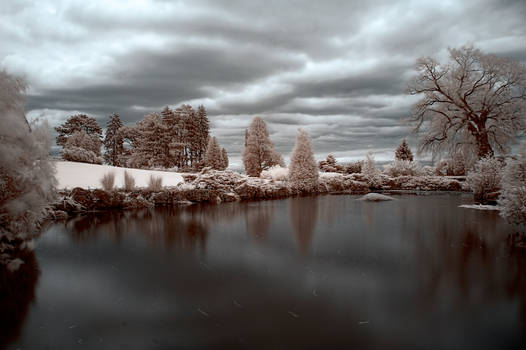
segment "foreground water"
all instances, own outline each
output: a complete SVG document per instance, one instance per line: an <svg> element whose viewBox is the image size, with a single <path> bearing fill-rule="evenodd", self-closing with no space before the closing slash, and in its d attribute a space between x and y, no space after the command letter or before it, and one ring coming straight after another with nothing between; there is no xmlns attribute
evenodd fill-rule
<svg viewBox="0 0 526 350"><path fill-rule="evenodd" d="M182 208L107 213L82 217L50 227L38 240L33 263L41 272L33 278L21 281L21 291L13 302L19 312L11 321L11 326L1 330L3 339L12 349L146 349L218 347L223 348L332 348L336 347L490 349L524 348L526 340L526 253L510 245L506 237L515 231L493 212L458 208L460 204L470 202L470 196L458 194L399 195L395 201L376 203L357 201L356 195L292 198L284 200L214 205L195 205Z"/></svg>

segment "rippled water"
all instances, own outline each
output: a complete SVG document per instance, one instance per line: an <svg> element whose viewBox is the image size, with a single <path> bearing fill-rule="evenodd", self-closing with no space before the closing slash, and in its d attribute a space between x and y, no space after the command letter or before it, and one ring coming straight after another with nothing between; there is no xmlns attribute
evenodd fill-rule
<svg viewBox="0 0 526 350"><path fill-rule="evenodd" d="M283 200L213 205L194 205L183 208L117 212L86 216L51 226L39 239L32 264L40 270L39 275L19 282L19 292L12 302L18 311L0 316L11 320L10 327L2 329L2 341L14 349L56 349L87 348L96 349L197 348L203 347L238 348L350 348L419 348L484 349L525 348L526 338L526 251L511 247L506 237L516 231L493 212L458 208L459 204L471 202L470 195L435 194L431 195L399 195L395 201L375 203L358 201L356 195L292 198Z"/></svg>

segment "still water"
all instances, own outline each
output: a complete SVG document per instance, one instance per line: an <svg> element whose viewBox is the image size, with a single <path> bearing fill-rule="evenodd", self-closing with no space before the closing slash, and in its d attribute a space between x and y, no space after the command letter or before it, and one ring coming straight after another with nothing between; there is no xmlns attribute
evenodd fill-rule
<svg viewBox="0 0 526 350"><path fill-rule="evenodd" d="M491 349L526 348L526 251L510 246L506 236L516 231L493 212L458 208L459 204L471 202L471 196L463 194L403 195L390 202L363 202L351 195L293 198L282 200L214 205L194 205L180 208L117 212L85 216L49 227L37 242L33 264L40 272L22 283L21 291L13 302L18 310L9 327L2 329L2 343L10 349L73 349L278 348L414 348Z"/></svg>

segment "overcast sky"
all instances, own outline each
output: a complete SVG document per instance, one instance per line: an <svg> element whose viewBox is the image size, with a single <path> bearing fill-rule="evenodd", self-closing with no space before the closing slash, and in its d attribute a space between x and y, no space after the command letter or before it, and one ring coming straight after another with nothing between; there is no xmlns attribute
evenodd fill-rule
<svg viewBox="0 0 526 350"><path fill-rule="evenodd" d="M232 163L238 163L244 137L244 130L255 115L265 118L276 147L287 158L293 147L297 127L303 127L311 135L317 158L333 153L340 160L362 158L367 151L374 151L378 160L393 158L393 150L408 133L408 127L401 123L414 99L404 94L405 85L419 56L446 57L448 48L470 43L489 53L511 57L526 63L526 1L481 0L451 1L233 1L119 1L1 0L0 5L0 68L25 77L31 84L26 105L29 117L44 117L55 127L71 115L82 112L95 117L103 127L110 113L117 112L126 124L133 124L147 113L159 111L166 105L176 107L183 103L204 104L209 112L213 134L229 153Z"/></svg>

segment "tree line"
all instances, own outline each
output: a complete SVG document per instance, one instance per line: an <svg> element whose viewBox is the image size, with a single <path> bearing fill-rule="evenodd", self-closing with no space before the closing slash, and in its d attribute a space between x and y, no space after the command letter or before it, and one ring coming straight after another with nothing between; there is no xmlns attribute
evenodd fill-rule
<svg viewBox="0 0 526 350"><path fill-rule="evenodd" d="M118 114L112 114L107 123L104 138L102 131L95 118L82 114L74 115L68 118L65 123L55 128L58 133L56 140L57 145L63 146L62 155L64 160L77 161L98 164L105 162L110 165L139 168L172 168L194 170L198 170L205 166L210 166L219 170L228 167L228 156L225 148L220 148L215 137L210 137L210 130L209 121L205 107L201 105L195 111L192 106L184 104L174 110L167 106L159 113L151 113L147 115L132 126L124 126ZM103 145L105 149L105 154L100 153Z"/></svg>

